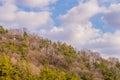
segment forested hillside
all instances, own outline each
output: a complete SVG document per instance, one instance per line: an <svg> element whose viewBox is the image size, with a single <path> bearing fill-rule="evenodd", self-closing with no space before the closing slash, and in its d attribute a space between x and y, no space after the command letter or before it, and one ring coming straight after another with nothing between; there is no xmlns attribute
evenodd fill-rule
<svg viewBox="0 0 120 80"><path fill-rule="evenodd" d="M32 34L28 33L26 29L18 30L19 29L15 29L5 30L1 25L0 28L0 80L120 80L120 63L118 59L114 58L105 59L100 56L99 53L91 51L92 50L85 50L77 51L70 45L66 45L68 44L57 41L59 42L52 42L51 40L45 39L34 34Z"/></svg>

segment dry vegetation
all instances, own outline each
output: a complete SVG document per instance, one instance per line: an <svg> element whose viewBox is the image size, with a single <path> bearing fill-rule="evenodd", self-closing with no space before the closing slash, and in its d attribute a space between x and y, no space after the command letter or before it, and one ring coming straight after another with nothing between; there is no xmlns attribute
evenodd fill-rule
<svg viewBox="0 0 120 80"><path fill-rule="evenodd" d="M98 53L87 50L76 51L71 45L67 45L67 44L59 42L53 42L47 39L44 39L35 35L27 33L26 29L20 30L15 29L11 30L5 30L1 25L0 28L0 80L120 80L120 64L117 58L110 58L107 60L103 59Z"/></svg>

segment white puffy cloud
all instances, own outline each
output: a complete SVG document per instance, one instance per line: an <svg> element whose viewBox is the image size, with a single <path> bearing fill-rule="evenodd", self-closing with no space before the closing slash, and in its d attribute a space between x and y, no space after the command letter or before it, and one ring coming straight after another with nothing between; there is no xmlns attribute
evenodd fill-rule
<svg viewBox="0 0 120 80"><path fill-rule="evenodd" d="M60 28L54 27L49 31L52 33L57 33L63 31L63 28Z"/></svg>
<svg viewBox="0 0 120 80"><path fill-rule="evenodd" d="M16 1L14 0L0 0L0 3L4 4L5 3L14 3Z"/></svg>
<svg viewBox="0 0 120 80"><path fill-rule="evenodd" d="M51 12L47 11L43 11L33 12L32 11L30 12L24 11L20 9L12 2L12 3L8 1L9 2L5 1L4 1L2 6L0 6L0 25L7 26L8 26L13 28L18 27L16 28L25 27L29 29L36 29L40 27L50 26L54 24L54 23L51 17Z"/></svg>
<svg viewBox="0 0 120 80"><path fill-rule="evenodd" d="M46 32L45 36L49 37L51 39L56 40L60 40L76 46L79 45L83 45L90 40L95 38L99 36L100 30L93 28L92 24L89 20L90 18L100 12L101 12L102 8L100 8L97 4L96 0L91 0L85 3L80 3L78 6L74 7L68 11L65 15L60 15L60 19L62 22L61 26L62 25L63 26L57 27L56 27L50 30L51 31L46 31L49 33L47 34Z"/></svg>
<svg viewBox="0 0 120 80"><path fill-rule="evenodd" d="M120 29L120 4L110 4L112 5L108 8L106 8L108 9L104 11L104 15L103 18L102 18L104 23L109 26L113 28Z"/></svg>
<svg viewBox="0 0 120 80"><path fill-rule="evenodd" d="M120 56L119 54L120 50L120 31L117 31L113 33L109 33L107 32L103 34L100 34L102 35L97 38L93 40L87 42L83 47L84 47L94 50L98 51L103 55L105 56L103 57L109 56L113 56L119 58Z"/></svg>
<svg viewBox="0 0 120 80"><path fill-rule="evenodd" d="M54 33L56 32L50 32L49 35L50 35L56 39L64 41L68 43L70 43L74 45L78 44L81 45L85 44L89 39L92 39L97 37L98 35L99 37L100 30L93 28L92 24L89 20L90 18L100 12L101 12L102 8L99 7L96 0L91 0L85 3L81 3L77 6L76 6L69 10L66 14L62 15L60 15L60 19L62 22L62 26L59 28L57 29L61 29L62 27L62 30L56 30L59 32Z"/></svg>
<svg viewBox="0 0 120 80"><path fill-rule="evenodd" d="M69 38L66 40L71 44L75 46L81 45L81 46L86 44L88 41L98 37L100 32L98 29L93 28L91 23L90 22L88 23L83 25L79 25L75 27L76 26L70 26L70 29L69 27L65 28L67 32L68 29L69 31L69 33L65 36L70 36L65 38Z"/></svg>
<svg viewBox="0 0 120 80"><path fill-rule="evenodd" d="M65 24L69 25L67 24L73 24L73 25L77 24L84 23L90 19L90 17L91 17L97 13L101 12L102 8L99 7L96 0L91 0L85 3L81 3L77 6L74 7L68 11L65 15L61 15L60 18L62 22L65 26Z"/></svg>
<svg viewBox="0 0 120 80"><path fill-rule="evenodd" d="M17 7L11 4L5 4L5 5L0 7L0 21L10 21L14 20L15 16L14 17L15 13L14 13L17 9ZM8 8L9 6L9 10Z"/></svg>
<svg viewBox="0 0 120 80"><path fill-rule="evenodd" d="M15 22L20 25L28 27L43 27L48 25L52 23L52 21L51 16L50 18L51 13L46 11L47 12L43 11L45 12L28 12L20 11L16 13L16 18L14 22Z"/></svg>
<svg viewBox="0 0 120 80"><path fill-rule="evenodd" d="M119 30L114 32L115 33L110 32L106 32L104 33L99 29L94 28L90 20L90 18L99 13L103 13L104 17L107 16L108 13L115 12L119 11L119 8L112 8L112 7L108 10L103 7L98 6L99 4L95 1L97 0L89 0L89 1L84 3L80 3L79 5L74 7L67 12L66 14L62 15L60 15L60 19L62 23L60 27L56 27L50 30L47 30L48 33L45 33L45 37L47 37L53 40L60 40L69 44L71 44L78 49L82 49L84 48L93 50L101 53L103 57L113 56L119 58L120 56L119 54L120 50L120 32ZM110 20L112 19L107 19ZM105 21L105 18L104 19Z"/></svg>
<svg viewBox="0 0 120 80"><path fill-rule="evenodd" d="M29 12L19 9L16 4L20 4L19 5L28 7L33 8L42 8L47 6L50 4L52 4L57 1L55 0L31 0L32 1L26 0L0 0L0 2L4 3L0 7L0 25L10 26L17 27L24 27L29 28L32 32L36 32L36 29L39 33L39 34L50 39L54 40L58 40L71 44L75 47L79 49L85 48L88 49L94 50L99 52L104 56L114 56L119 58L120 56L119 54L120 50L120 31L118 30L117 29L114 33L110 32L106 32L104 33L99 29L94 28L94 27L91 21L90 22L90 18L100 13L103 13L103 18L102 18L105 24L110 26L116 28L120 29L120 8L120 4L111 4L111 6L105 9L105 5L104 7L98 5L97 0L89 0L85 2L80 2L79 5L72 8L65 14L59 16L61 21L61 26L54 27L54 23L51 17L52 12L47 11ZM108 0L106 0L107 3ZM48 26L50 27L45 27Z"/></svg>
<svg viewBox="0 0 120 80"><path fill-rule="evenodd" d="M34 8L39 7L37 8L45 7L56 2L56 0L16 0L16 3L23 6Z"/></svg>
<svg viewBox="0 0 120 80"><path fill-rule="evenodd" d="M119 0L98 0L99 3L103 4L107 3L111 4L112 3L116 3L120 2Z"/></svg>
<svg viewBox="0 0 120 80"><path fill-rule="evenodd" d="M0 1L3 5L5 3L9 3L13 4L13 3L17 5L31 8L43 8L49 6L50 4L54 4L57 0L0 0Z"/></svg>

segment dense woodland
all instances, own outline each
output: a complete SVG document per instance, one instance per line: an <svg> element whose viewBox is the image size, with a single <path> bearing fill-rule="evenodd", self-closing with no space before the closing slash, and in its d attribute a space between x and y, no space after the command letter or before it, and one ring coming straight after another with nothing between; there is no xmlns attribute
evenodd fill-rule
<svg viewBox="0 0 120 80"><path fill-rule="evenodd" d="M92 50L83 50L77 51L70 45L66 45L68 44L57 41L59 42L52 42L51 40L45 39L42 38L34 34L32 34L28 33L26 29L19 30L17 29L13 29L7 30L0 26L0 80L120 80L120 63L118 59L117 58L113 58L105 59L100 56L99 53L91 51Z"/></svg>

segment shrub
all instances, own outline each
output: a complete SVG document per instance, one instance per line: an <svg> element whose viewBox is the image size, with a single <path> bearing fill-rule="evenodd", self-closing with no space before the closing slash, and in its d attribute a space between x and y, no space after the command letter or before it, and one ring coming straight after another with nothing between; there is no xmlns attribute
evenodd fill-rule
<svg viewBox="0 0 120 80"><path fill-rule="evenodd" d="M3 80L13 80L13 79L17 80L19 77L18 76L18 72L14 65L13 66L10 60L10 57L4 54L3 56L0 56L0 79Z"/></svg>
<svg viewBox="0 0 120 80"><path fill-rule="evenodd" d="M28 47L25 42L21 42L21 43L18 48L18 51L24 56L28 51Z"/></svg>
<svg viewBox="0 0 120 80"><path fill-rule="evenodd" d="M90 76L86 75L84 75L80 77L82 78L80 79L85 80L91 80Z"/></svg>
<svg viewBox="0 0 120 80"><path fill-rule="evenodd" d="M1 48L3 52L7 52L11 51L13 54L13 52L17 52L17 47L14 45L10 43L7 43L3 44Z"/></svg>
<svg viewBox="0 0 120 80"><path fill-rule="evenodd" d="M60 71L55 69L50 69L47 67L48 68L44 68L41 73L40 76L40 80L79 80L79 79L74 73L72 74L65 72Z"/></svg>
<svg viewBox="0 0 120 80"><path fill-rule="evenodd" d="M59 75L56 74L58 73L54 70L48 69L49 68L44 68L41 73L40 76L40 80L56 80L57 79Z"/></svg>

